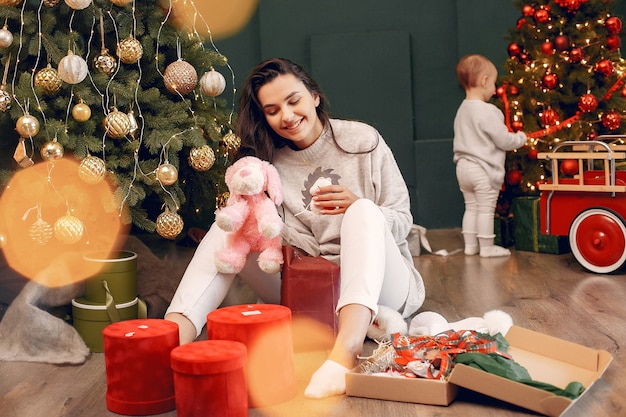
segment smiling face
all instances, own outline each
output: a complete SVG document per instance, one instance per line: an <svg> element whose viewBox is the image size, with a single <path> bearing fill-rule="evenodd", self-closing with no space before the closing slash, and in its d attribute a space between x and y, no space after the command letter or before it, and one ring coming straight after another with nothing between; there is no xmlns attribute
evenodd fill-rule
<svg viewBox="0 0 626 417"><path fill-rule="evenodd" d="M310 92L301 80L292 74L286 74L278 76L271 81L265 84L258 90L257 97L264 113L265 118L269 126L280 136L291 141L300 149L306 148L315 142L323 130L323 125L316 112L316 108L320 103L319 96Z"/></svg>

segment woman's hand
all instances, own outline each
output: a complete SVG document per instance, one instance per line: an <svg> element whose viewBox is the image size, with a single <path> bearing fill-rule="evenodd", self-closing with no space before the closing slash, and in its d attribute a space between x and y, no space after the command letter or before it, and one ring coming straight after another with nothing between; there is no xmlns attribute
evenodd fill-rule
<svg viewBox="0 0 626 417"><path fill-rule="evenodd" d="M345 212L352 203L360 198L353 193L349 189L342 185L330 185L328 186L320 187L313 196L313 204L320 209L322 214L340 214Z"/></svg>

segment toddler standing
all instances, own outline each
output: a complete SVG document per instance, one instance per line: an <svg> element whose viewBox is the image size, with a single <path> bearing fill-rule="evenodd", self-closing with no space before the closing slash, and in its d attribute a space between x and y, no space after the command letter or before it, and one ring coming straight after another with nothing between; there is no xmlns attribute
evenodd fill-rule
<svg viewBox="0 0 626 417"><path fill-rule="evenodd" d="M456 70L458 81L467 94L457 111L454 123L453 160L456 165L456 175L465 203L465 210L462 222L462 230L466 255L480 254L481 257L494 257L511 255L509 250L494 244L494 214L498 196L504 179L506 151L517 149L526 143L526 136L524 132L510 133L504 122L504 115L496 106L488 102L495 93L497 76L497 70L494 64L482 55L473 54L463 57L457 64Z"/></svg>

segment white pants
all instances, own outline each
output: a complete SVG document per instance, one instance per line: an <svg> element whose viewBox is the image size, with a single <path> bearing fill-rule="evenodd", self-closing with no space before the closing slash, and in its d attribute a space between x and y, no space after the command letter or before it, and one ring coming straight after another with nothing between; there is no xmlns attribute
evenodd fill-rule
<svg viewBox="0 0 626 417"><path fill-rule="evenodd" d="M381 304L397 310L402 308L406 300L409 289L409 280L413 278L379 208L371 200L361 199L351 205L344 215L340 234L341 244L340 272L341 276L340 295L337 310L348 304L361 304L371 309L375 315L378 310L377 305ZM235 274L223 274L216 271L214 253L225 245L227 234L214 223L199 245L185 272L166 313L178 312L183 314L195 325L198 336L206 323L206 315L220 306L235 277ZM280 304L281 273L268 274L260 270L256 261L258 254L250 254L243 269L238 276L266 303Z"/></svg>
<svg viewBox="0 0 626 417"><path fill-rule="evenodd" d="M500 190L493 187L487 174L481 166L465 159L461 159L457 162L456 171L457 179L462 193L464 197L465 206L465 210L462 222L462 232L468 234L474 234L479 238L494 238L494 214L498 196Z"/></svg>

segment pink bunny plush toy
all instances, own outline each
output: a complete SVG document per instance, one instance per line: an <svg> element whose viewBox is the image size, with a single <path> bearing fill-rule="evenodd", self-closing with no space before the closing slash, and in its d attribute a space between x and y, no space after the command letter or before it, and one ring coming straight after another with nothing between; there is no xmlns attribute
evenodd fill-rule
<svg viewBox="0 0 626 417"><path fill-rule="evenodd" d="M258 263L262 271L269 273L279 272L283 263L281 232L284 223L278 214L276 206L282 204L283 197L282 186L277 170L270 163L248 155L238 160L226 170L225 181L230 193L226 206L217 211L215 221L220 228L228 233L227 246L216 254L216 266L219 272L231 274L241 272L248 254L252 252L259 252Z"/></svg>

